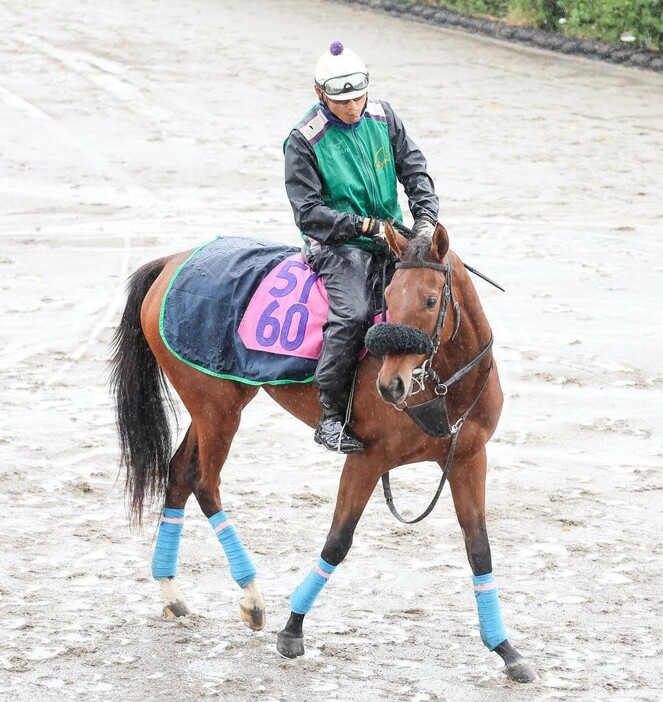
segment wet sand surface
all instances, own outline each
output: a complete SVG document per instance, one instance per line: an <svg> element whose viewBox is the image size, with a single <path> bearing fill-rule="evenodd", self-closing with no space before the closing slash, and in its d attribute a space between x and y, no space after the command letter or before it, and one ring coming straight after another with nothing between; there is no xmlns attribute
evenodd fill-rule
<svg viewBox="0 0 663 702"><path fill-rule="evenodd" d="M0 449L0 697L9 701L295 700L317 697L340 701L663 700L663 670L662 362L663 226L663 76L535 51L325 2L241 2L50 3L30 0L23 4L0 2L0 309L2 313ZM342 461L313 444L312 431L289 417L263 394L248 408L224 471L224 504L257 563L269 618L265 631L254 635L238 620L238 594L212 531L194 501L189 502L180 560L179 583L198 615L184 625L165 620L149 565L156 515L140 534L126 526L113 413L107 390L107 346L124 305L124 280L142 262L228 234L298 241L282 182L282 140L312 102L311 69L326 44L338 37L361 53L371 69L372 94L390 101L426 154L441 197L441 214L457 254L507 288L506 295L477 280L494 333L506 404L500 427L489 446L488 527L509 638L538 668L540 681L523 688L505 680L500 660L481 645L468 565L448 492L432 516L419 526L403 527L392 518L376 490L357 531L353 548L306 620L306 657L290 663L277 656L274 642L289 613L289 595L317 558L330 522ZM400 506L414 511L426 505L438 479L438 466L422 464L397 471L392 480Z"/></svg>

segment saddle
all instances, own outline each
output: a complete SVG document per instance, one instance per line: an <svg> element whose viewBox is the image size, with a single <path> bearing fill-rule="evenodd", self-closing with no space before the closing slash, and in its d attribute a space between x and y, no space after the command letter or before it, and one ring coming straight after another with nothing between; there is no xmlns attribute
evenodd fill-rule
<svg viewBox="0 0 663 702"><path fill-rule="evenodd" d="M177 358L207 374L255 385L312 382L323 342L323 326L327 320L328 301L322 280L308 265L297 248L263 240L240 237L219 237L195 250L173 275L162 303L160 333L165 345ZM375 295L378 309L382 306L381 295Z"/></svg>

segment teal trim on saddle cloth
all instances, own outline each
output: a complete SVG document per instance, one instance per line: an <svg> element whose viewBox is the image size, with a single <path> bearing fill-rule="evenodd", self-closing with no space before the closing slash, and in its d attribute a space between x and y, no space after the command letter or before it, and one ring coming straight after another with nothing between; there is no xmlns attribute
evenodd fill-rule
<svg viewBox="0 0 663 702"><path fill-rule="evenodd" d="M162 341L170 353L183 363L203 373L217 378L230 380L254 386L271 385L302 384L313 382L314 377L313 375L302 380L294 380L284 379L268 381L256 381L229 374L218 373L188 360L177 352L168 341L164 329L164 323L167 299L176 279L183 269L199 252L217 241L220 237L215 238L203 244L195 249L190 255L176 270L171 278L161 303L159 323L159 330Z"/></svg>

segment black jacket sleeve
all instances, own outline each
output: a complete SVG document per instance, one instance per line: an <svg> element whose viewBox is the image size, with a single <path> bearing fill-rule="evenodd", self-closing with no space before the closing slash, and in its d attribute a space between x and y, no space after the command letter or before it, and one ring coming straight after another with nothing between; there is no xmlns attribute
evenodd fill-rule
<svg viewBox="0 0 663 702"><path fill-rule="evenodd" d="M388 102L381 101L386 116L389 129L389 135L394 154L396 172L398 179L403 186L408 199L408 204L414 220L426 215L436 223L438 217L439 201L435 191L433 182L427 171L427 162L419 148L407 134L404 125Z"/></svg>
<svg viewBox="0 0 663 702"><path fill-rule="evenodd" d="M326 206L322 199L322 184L317 167L317 160L312 148L305 137L297 130L292 130L285 148L285 185L288 198L292 207L296 224L305 235L325 245L334 246L345 244L360 234L363 218L354 214L337 211Z"/></svg>

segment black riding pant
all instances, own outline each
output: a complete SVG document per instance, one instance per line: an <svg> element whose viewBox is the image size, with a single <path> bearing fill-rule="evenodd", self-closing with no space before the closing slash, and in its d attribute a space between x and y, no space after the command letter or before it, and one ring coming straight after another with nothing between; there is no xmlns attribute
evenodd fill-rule
<svg viewBox="0 0 663 702"><path fill-rule="evenodd" d="M309 262L314 271L323 278L329 301L329 309L327 321L323 329L323 345L314 380L320 392L320 400L323 405L342 414L345 412L360 351L373 311L372 292L376 255L359 248L347 246L324 249L313 257Z"/></svg>

